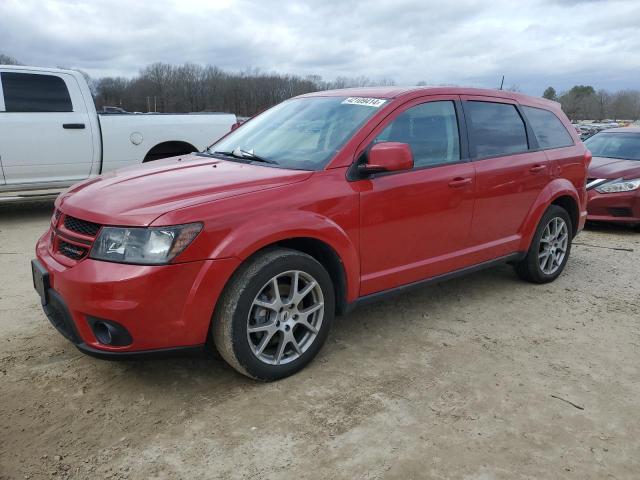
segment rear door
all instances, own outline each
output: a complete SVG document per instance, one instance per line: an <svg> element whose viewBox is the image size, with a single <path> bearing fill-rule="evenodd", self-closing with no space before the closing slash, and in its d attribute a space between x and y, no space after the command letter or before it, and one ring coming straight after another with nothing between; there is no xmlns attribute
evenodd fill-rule
<svg viewBox="0 0 640 480"><path fill-rule="evenodd" d="M434 96L427 99L417 99L395 111L385 123L376 128L368 140L369 144L390 141L410 144L414 158L414 169L406 171L376 175L369 179L359 181L361 221L361 296L399 286L461 268L464 264L464 250L468 243L473 208L474 168L467 155L458 96Z"/></svg>
<svg viewBox="0 0 640 480"><path fill-rule="evenodd" d="M462 100L470 142L469 148L476 172L476 198L470 236L472 245L477 251L476 262L486 261L515 252L519 245L521 230L530 210L541 191L551 180L554 172L551 163L543 151L538 150L537 141L527 124L519 106L513 100L490 97L463 96Z"/></svg>
<svg viewBox="0 0 640 480"><path fill-rule="evenodd" d="M0 111L0 155L6 183L13 184L61 182L68 183L88 177L92 167L93 145L88 113L77 82L71 75L45 72L5 70L0 72L0 81L3 95L4 111Z"/></svg>

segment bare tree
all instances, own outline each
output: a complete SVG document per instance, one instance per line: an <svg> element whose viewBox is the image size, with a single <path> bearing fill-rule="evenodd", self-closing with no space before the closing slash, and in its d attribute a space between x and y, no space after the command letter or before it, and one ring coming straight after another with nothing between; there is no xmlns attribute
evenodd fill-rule
<svg viewBox="0 0 640 480"><path fill-rule="evenodd" d="M384 78L375 81L367 77L339 77L332 81L324 81L320 76L314 75L303 77L264 72L254 68L249 68L241 72L226 72L214 66L203 66L191 63L180 65L155 63L145 67L133 80L119 77L106 77L96 81L95 95L96 105L100 108L106 105L117 105L131 111L141 111L154 110L167 112L230 111L242 116L251 116L284 100L308 92L337 88L383 85L395 85L394 79Z"/></svg>
<svg viewBox="0 0 640 480"><path fill-rule="evenodd" d="M20 65L20 62L15 58L11 56L0 53L0 65Z"/></svg>

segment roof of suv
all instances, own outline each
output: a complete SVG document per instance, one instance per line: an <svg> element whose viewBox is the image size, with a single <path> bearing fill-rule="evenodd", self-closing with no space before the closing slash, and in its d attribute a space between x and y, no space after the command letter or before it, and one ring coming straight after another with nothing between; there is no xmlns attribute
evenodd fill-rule
<svg viewBox="0 0 640 480"><path fill-rule="evenodd" d="M402 97L413 97L421 95L469 95L484 96L508 99L520 102L545 105L552 108L559 108L559 103L542 98L530 96L519 93L502 90L473 88L465 87L404 87L390 86L388 87L375 87L349 88L314 92L302 95L299 97L332 96L344 96L367 97L390 99Z"/></svg>

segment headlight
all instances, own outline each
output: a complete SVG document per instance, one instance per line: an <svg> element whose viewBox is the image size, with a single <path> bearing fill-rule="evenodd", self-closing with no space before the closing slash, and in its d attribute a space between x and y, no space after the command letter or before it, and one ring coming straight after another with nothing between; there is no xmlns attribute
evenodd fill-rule
<svg viewBox="0 0 640 480"><path fill-rule="evenodd" d="M186 248L202 229L202 224L198 223L161 227L138 228L130 227L103 227L91 250L90 257L94 259L123 263L156 265L167 263Z"/></svg>
<svg viewBox="0 0 640 480"><path fill-rule="evenodd" d="M600 193L611 193L626 192L635 190L640 188L640 179L625 180L621 179L617 179L603 184L594 189Z"/></svg>

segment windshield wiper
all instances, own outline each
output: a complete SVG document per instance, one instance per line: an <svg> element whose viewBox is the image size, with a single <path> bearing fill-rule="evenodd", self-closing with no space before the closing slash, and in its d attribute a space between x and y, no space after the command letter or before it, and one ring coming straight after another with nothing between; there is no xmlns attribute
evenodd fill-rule
<svg viewBox="0 0 640 480"><path fill-rule="evenodd" d="M268 159L259 156L254 153L252 149L248 151L243 150L239 147L230 152L219 151L215 151L212 153L243 159L271 164L277 164L277 162L273 160Z"/></svg>

